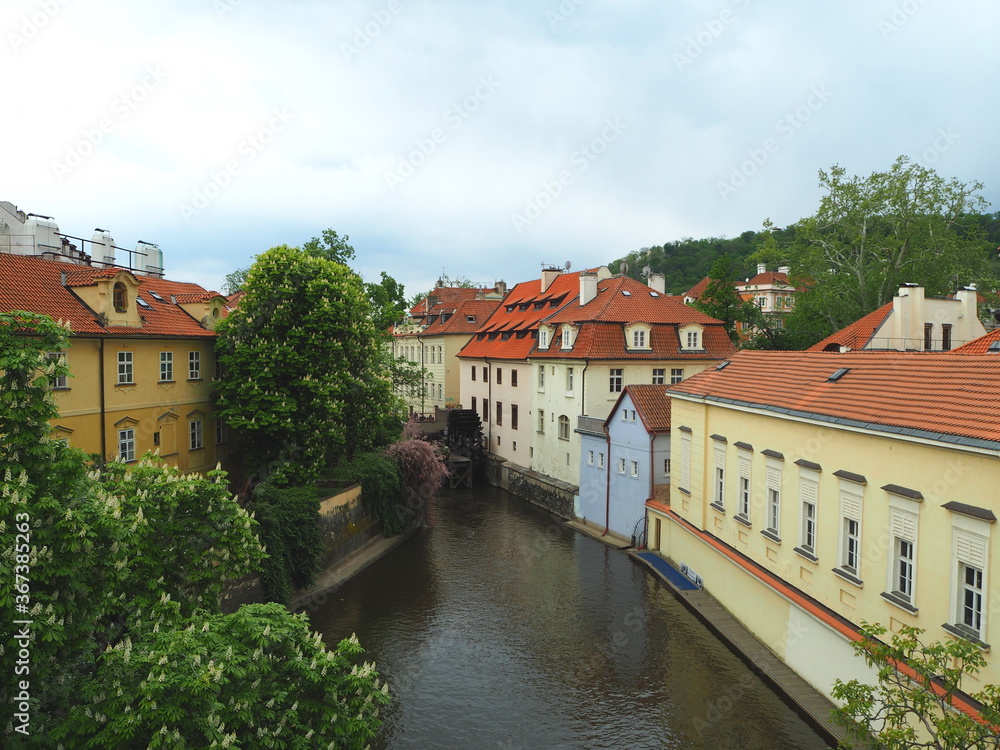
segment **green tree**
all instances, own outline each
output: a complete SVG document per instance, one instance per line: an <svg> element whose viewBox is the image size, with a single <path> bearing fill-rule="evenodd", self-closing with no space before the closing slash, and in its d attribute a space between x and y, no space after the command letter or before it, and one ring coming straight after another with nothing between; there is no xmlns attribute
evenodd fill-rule
<svg viewBox="0 0 1000 750"><path fill-rule="evenodd" d="M361 279L345 265L296 248L278 246L260 255L250 271L240 306L218 325L217 351L225 375L217 385L219 412L243 439L249 466L268 466L296 484L314 477L341 457L391 442L399 432L399 403L392 394L390 380L379 367L384 358L383 341L372 320L370 304Z"/></svg>
<svg viewBox="0 0 1000 750"><path fill-rule="evenodd" d="M861 629L863 638L854 644L856 654L864 659L866 664L877 671L878 683L870 686L854 679L846 683L837 679L832 694L844 704L835 710L833 718L848 731L848 740L842 747L867 747L879 750L907 750L913 748L933 748L937 750L983 750L1000 747L1000 687L988 686L970 697L981 704L980 719L955 706L965 676L975 676L987 662L981 647L972 641L961 639L925 644L920 639L922 629L904 626L887 643L881 640L887 632L884 626L864 623Z"/></svg>
<svg viewBox="0 0 1000 750"><path fill-rule="evenodd" d="M788 323L802 341L809 344L851 323L890 301L903 283L911 282L923 286L930 297L952 293L959 285L975 282L992 289L995 283L989 272L989 244L977 213L986 205L979 193L983 186L977 182L965 183L939 176L934 170L913 163L901 155L888 171L871 173L868 177L851 176L839 165L818 173L820 187L825 191L816 214L795 224L794 240L786 245L772 239L763 245L756 258L790 263L796 284L809 287L796 297L796 308Z"/></svg>
<svg viewBox="0 0 1000 750"><path fill-rule="evenodd" d="M694 305L700 311L723 322L733 343L738 343L740 339L739 323L744 325L758 322L759 309L752 301L744 300L737 291L736 284L740 281L738 268L732 256L725 254L713 264L709 274L710 280L702 296Z"/></svg>
<svg viewBox="0 0 1000 750"><path fill-rule="evenodd" d="M371 282L364 284L372 307L376 330L388 336L390 327L405 317L408 310L403 285L382 270L379 282Z"/></svg>
<svg viewBox="0 0 1000 750"><path fill-rule="evenodd" d="M315 237L303 244L302 249L307 254L347 266L355 257L354 249L349 243L349 238L346 234L341 238L336 231L331 229L325 229L319 238Z"/></svg>
<svg viewBox="0 0 1000 750"><path fill-rule="evenodd" d="M249 267L241 267L226 275L223 284L223 290L226 294L230 295L242 290L246 282L246 278L249 271Z"/></svg>

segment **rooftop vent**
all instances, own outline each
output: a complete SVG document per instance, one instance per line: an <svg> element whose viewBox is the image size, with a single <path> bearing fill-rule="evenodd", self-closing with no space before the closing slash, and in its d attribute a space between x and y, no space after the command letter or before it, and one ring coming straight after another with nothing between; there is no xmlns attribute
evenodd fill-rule
<svg viewBox="0 0 1000 750"><path fill-rule="evenodd" d="M720 363L719 364L715 369L718 371L725 369L730 363L731 362L727 360Z"/></svg>
<svg viewBox="0 0 1000 750"><path fill-rule="evenodd" d="M848 373L850 368L840 368L830 375L827 379L830 382L835 382L840 380L844 375Z"/></svg>

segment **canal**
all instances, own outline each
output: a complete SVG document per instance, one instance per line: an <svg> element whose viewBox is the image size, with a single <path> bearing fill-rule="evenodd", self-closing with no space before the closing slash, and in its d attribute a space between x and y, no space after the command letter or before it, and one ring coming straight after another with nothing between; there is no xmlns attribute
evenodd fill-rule
<svg viewBox="0 0 1000 750"><path fill-rule="evenodd" d="M664 589L659 580L622 553L562 526L553 516L497 488L445 492L428 506L427 527L341 587L310 613L312 623L331 645L354 632L389 685L394 702L383 711L385 724L373 748L418 748L422 750L509 750L543 748L655 748L769 750L819 750L828 744Z"/></svg>

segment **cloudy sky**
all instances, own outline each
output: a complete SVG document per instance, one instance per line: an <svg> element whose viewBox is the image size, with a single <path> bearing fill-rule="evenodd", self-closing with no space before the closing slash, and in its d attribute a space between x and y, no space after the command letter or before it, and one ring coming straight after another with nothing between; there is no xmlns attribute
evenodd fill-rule
<svg viewBox="0 0 1000 750"><path fill-rule="evenodd" d="M4 152L0 197L29 212L53 216L64 233L89 238L95 227L109 228L118 246L133 248L139 239L160 244L169 277L219 288L225 274L274 244L300 244L328 227L348 235L357 252L356 268L370 281L385 269L415 294L443 272L484 282L538 277L541 263L597 266L638 248L690 236L734 236L771 218L779 227L812 213L818 204L817 171L838 163L857 175L885 169L902 153L962 181L982 180L985 197L1000 211L1000 132L994 79L1000 67L1000 5L994 0L852 0L828 3L781 0L512 0L503 3L454 0L130 0L6 0L0 20L0 70L5 71Z"/></svg>

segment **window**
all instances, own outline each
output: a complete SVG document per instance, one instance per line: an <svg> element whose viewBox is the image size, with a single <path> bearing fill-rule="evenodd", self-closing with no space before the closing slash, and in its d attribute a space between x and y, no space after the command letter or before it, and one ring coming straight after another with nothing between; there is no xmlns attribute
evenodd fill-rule
<svg viewBox="0 0 1000 750"><path fill-rule="evenodd" d="M215 365L215 380L221 380L224 374L221 360L216 356Z"/></svg>
<svg viewBox="0 0 1000 750"><path fill-rule="evenodd" d="M482 370L482 382L487 383L488 381L487 367L483 365Z"/></svg>
<svg viewBox="0 0 1000 750"><path fill-rule="evenodd" d="M538 428L537 432L544 435L545 429L545 413L543 409L539 409L538 416Z"/></svg>
<svg viewBox="0 0 1000 750"><path fill-rule="evenodd" d="M932 349L932 342L933 324L924 324L924 350L928 351Z"/></svg>
<svg viewBox="0 0 1000 750"><path fill-rule="evenodd" d="M472 366L471 371L471 380L474 382L478 381L477 380L477 366Z"/></svg>
<svg viewBox="0 0 1000 750"><path fill-rule="evenodd" d="M225 444L228 440L227 427L225 421L222 417L215 417L215 434L216 438L215 441L217 445Z"/></svg>
<svg viewBox="0 0 1000 750"><path fill-rule="evenodd" d="M894 554L894 584L892 592L907 602L911 601L913 594L914 572L914 543L903 539L896 539Z"/></svg>
<svg viewBox="0 0 1000 750"><path fill-rule="evenodd" d="M750 521L751 497L750 483L751 469L751 454L744 450L740 450L738 454L739 487L737 500L738 506L737 515L749 524Z"/></svg>
<svg viewBox="0 0 1000 750"><path fill-rule="evenodd" d="M593 450L588 450L588 457L587 464L590 466L594 466L595 460L595 454Z"/></svg>
<svg viewBox="0 0 1000 750"><path fill-rule="evenodd" d="M618 473L624 475L626 471L626 458L622 457L618 459Z"/></svg>
<svg viewBox="0 0 1000 750"><path fill-rule="evenodd" d="M573 332L573 328L570 326L564 326L562 329L562 349L567 350L572 348L574 343Z"/></svg>
<svg viewBox="0 0 1000 750"><path fill-rule="evenodd" d="M203 422L201 419L192 420L189 424L190 444L190 450L194 450L203 448Z"/></svg>
<svg viewBox="0 0 1000 750"><path fill-rule="evenodd" d="M133 428L118 430L119 456L120 460L127 462L135 461L135 432Z"/></svg>
<svg viewBox="0 0 1000 750"><path fill-rule="evenodd" d="M512 387L517 387L517 379L518 372L516 369L512 369L511 372L511 383L510 383Z"/></svg>
<svg viewBox="0 0 1000 750"><path fill-rule="evenodd" d="M954 523L962 525L953 527L953 539L957 590L955 594L955 629L961 634L977 638L981 638L985 630L985 621L987 613L984 607L984 596L986 589L985 572L988 568L987 552L989 541L985 534L989 534L989 526L987 522L963 517L955 517ZM968 529L970 522L973 528L979 527L984 535L974 533Z"/></svg>
<svg viewBox="0 0 1000 750"><path fill-rule="evenodd" d="M548 333L549 333L547 329L539 329L538 336L538 349L548 349Z"/></svg>
<svg viewBox="0 0 1000 750"><path fill-rule="evenodd" d="M123 313L127 311L127 291L125 285L121 282L116 282L113 287L113 305L116 312Z"/></svg>
<svg viewBox="0 0 1000 750"><path fill-rule="evenodd" d="M841 486L841 536L840 565L843 570L856 577L860 578L860 546L862 502L860 491Z"/></svg>
<svg viewBox="0 0 1000 750"><path fill-rule="evenodd" d="M680 383L684 378L684 368L672 368L671 371L670 383L675 384Z"/></svg>
<svg viewBox="0 0 1000 750"><path fill-rule="evenodd" d="M666 457L663 461L663 474L666 478L670 476L671 466L670 459Z"/></svg>
<svg viewBox="0 0 1000 750"><path fill-rule="evenodd" d="M567 395L572 395L574 390L574 367L567 367L566 374L566 391Z"/></svg>
<svg viewBox="0 0 1000 750"><path fill-rule="evenodd" d="M489 403L488 399L483 399L483 421L488 423L490 415L489 410Z"/></svg>
<svg viewBox="0 0 1000 750"><path fill-rule="evenodd" d="M117 356L118 360L118 384L133 384L133 353L130 351L120 351Z"/></svg>
<svg viewBox="0 0 1000 750"><path fill-rule="evenodd" d="M646 330L634 330L632 338L632 348L646 348Z"/></svg>
<svg viewBox="0 0 1000 750"><path fill-rule="evenodd" d="M201 353L198 351L189 351L189 371L188 380L197 380L201 379Z"/></svg>
<svg viewBox="0 0 1000 750"><path fill-rule="evenodd" d="M630 477L638 477L638 461L630 461Z"/></svg>
<svg viewBox="0 0 1000 750"><path fill-rule="evenodd" d="M681 459L682 463L680 480L682 489L690 489L691 471L691 438L689 433L683 433L681 439Z"/></svg>
<svg viewBox="0 0 1000 750"><path fill-rule="evenodd" d="M942 324L942 351L950 351L952 347L952 325L948 324Z"/></svg>
<svg viewBox="0 0 1000 750"><path fill-rule="evenodd" d="M538 387L539 391L544 391L545 385L545 366L543 365L539 367L538 374Z"/></svg>
<svg viewBox="0 0 1000 750"><path fill-rule="evenodd" d="M160 352L160 382L169 382L173 381L173 356L172 352Z"/></svg>
<svg viewBox="0 0 1000 750"><path fill-rule="evenodd" d="M781 482L782 480L782 475L780 467L772 465L767 466L767 494L768 500L766 530L776 537L780 537Z"/></svg>
<svg viewBox="0 0 1000 750"><path fill-rule="evenodd" d="M502 384L502 369L498 367L496 373L496 382L498 385Z"/></svg>
<svg viewBox="0 0 1000 750"><path fill-rule="evenodd" d="M558 438L562 440L569 440L570 433L569 426L569 421L568 417L564 415L560 415L558 421Z"/></svg>
<svg viewBox="0 0 1000 750"><path fill-rule="evenodd" d="M478 414L477 405L477 397L472 395L471 400L471 410L476 411Z"/></svg>
<svg viewBox="0 0 1000 750"><path fill-rule="evenodd" d="M623 381L623 369L617 368L610 369L609 389L611 393L618 393L622 391Z"/></svg>
<svg viewBox="0 0 1000 750"><path fill-rule="evenodd" d="M917 513L919 508L916 502L890 495L889 524L890 540L890 565L888 586L887 590L893 598L912 605L914 600L915 582L915 557L918 519Z"/></svg>
<svg viewBox="0 0 1000 750"><path fill-rule="evenodd" d="M700 349L700 331L688 331L686 334L687 349Z"/></svg>
<svg viewBox="0 0 1000 750"><path fill-rule="evenodd" d="M496 425L501 426L502 424L502 402L498 401L495 403L496 409L496 419L495 421Z"/></svg>
<svg viewBox="0 0 1000 750"><path fill-rule="evenodd" d="M665 385L665 368L654 368L652 372L652 384L657 385Z"/></svg>
<svg viewBox="0 0 1000 750"><path fill-rule="evenodd" d="M811 476L800 478L801 521L800 538L800 545L801 549L815 556L816 545L817 517L818 482Z"/></svg>
<svg viewBox="0 0 1000 750"><path fill-rule="evenodd" d="M512 404L510 408L511 408L511 430L518 430L518 404Z"/></svg>
<svg viewBox="0 0 1000 750"><path fill-rule="evenodd" d="M714 453L715 464L714 477L715 481L714 488L714 505L722 511L725 507L725 449L721 446L716 446Z"/></svg>
<svg viewBox="0 0 1000 750"><path fill-rule="evenodd" d="M762 296L757 298L757 302L758 306L762 309L766 308L767 300L766 296Z"/></svg>
<svg viewBox="0 0 1000 750"><path fill-rule="evenodd" d="M52 389L64 389L68 388L66 373L59 375L55 375L49 378L49 384ZM66 352L47 352L46 359L51 362L65 366L66 362Z"/></svg>
<svg viewBox="0 0 1000 750"><path fill-rule="evenodd" d="M981 633L982 627L983 603L983 570L963 563L960 567L961 579L960 624L977 634Z"/></svg>
<svg viewBox="0 0 1000 750"><path fill-rule="evenodd" d="M598 453L597 458L597 465L599 469L603 470L605 462L605 457L604 453Z"/></svg>

